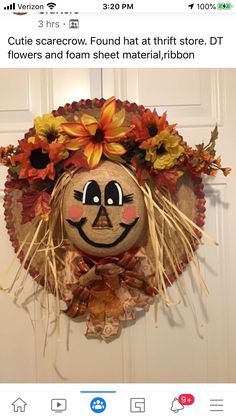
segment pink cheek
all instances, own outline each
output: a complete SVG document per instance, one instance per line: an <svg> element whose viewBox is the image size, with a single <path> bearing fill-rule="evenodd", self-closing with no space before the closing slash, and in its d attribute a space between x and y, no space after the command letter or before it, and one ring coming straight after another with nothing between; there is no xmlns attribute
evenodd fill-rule
<svg viewBox="0 0 236 419"><path fill-rule="evenodd" d="M68 216L71 220L75 221L80 219L81 218L83 214L83 210L80 206L76 205L72 205L72 206L68 208Z"/></svg>
<svg viewBox="0 0 236 419"><path fill-rule="evenodd" d="M128 222L129 222L133 221L136 217L136 207L134 206L129 206L125 208L123 212L122 217Z"/></svg>

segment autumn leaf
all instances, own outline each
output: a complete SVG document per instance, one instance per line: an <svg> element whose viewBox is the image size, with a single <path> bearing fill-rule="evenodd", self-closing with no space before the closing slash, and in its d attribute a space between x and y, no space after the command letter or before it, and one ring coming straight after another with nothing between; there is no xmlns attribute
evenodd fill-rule
<svg viewBox="0 0 236 419"><path fill-rule="evenodd" d="M29 192L24 192L22 193L22 197L17 200L18 203L19 201L22 205L22 214L21 212L22 218L21 223L24 224L29 222L33 220L36 216L40 216L42 218L46 220L51 210L49 204L51 197L47 192L31 191Z"/></svg>
<svg viewBox="0 0 236 419"><path fill-rule="evenodd" d="M140 184L142 185L150 179L150 174L146 167L142 165L140 165L136 156L132 158L131 161L132 166L135 168L137 178Z"/></svg>
<svg viewBox="0 0 236 419"><path fill-rule="evenodd" d="M203 152L207 152L213 157L214 157L216 152L215 151L216 141L218 137L218 131L217 124L214 129L211 133L211 137L207 145L204 145L204 142L195 146L197 151L201 153Z"/></svg>
<svg viewBox="0 0 236 419"><path fill-rule="evenodd" d="M40 193L39 192L35 192L29 191L31 192L23 192L21 198L20 198L16 201L22 204L22 212L21 214L22 218L21 223L24 224L31 221L35 218L35 212L34 205L38 198Z"/></svg>
<svg viewBox="0 0 236 419"><path fill-rule="evenodd" d="M218 131L217 124L214 129L211 133L211 138L207 146L205 147L205 151L208 151L209 154L214 157L216 152L215 151L216 141L218 137Z"/></svg>
<svg viewBox="0 0 236 419"><path fill-rule="evenodd" d="M221 169L224 175L224 176L228 176L231 172L232 169L228 167L224 168Z"/></svg>
<svg viewBox="0 0 236 419"><path fill-rule="evenodd" d="M41 192L38 197L34 205L35 216L39 216L40 217L46 221L48 220L48 217L51 211L50 203L51 195L46 192Z"/></svg>
<svg viewBox="0 0 236 419"><path fill-rule="evenodd" d="M202 141L202 143L195 146L198 152L202 152L204 149L204 144Z"/></svg>
<svg viewBox="0 0 236 419"><path fill-rule="evenodd" d="M171 193L175 193L176 192L176 188L177 180L183 175L182 171L175 169L171 169L173 170L164 170L158 171L158 173L154 175L152 173L152 178L156 186L159 190L163 188L164 188L168 189Z"/></svg>
<svg viewBox="0 0 236 419"><path fill-rule="evenodd" d="M63 164L63 169L65 169L65 170L69 168L69 166L74 166L78 168L84 168L89 170L89 167L87 157L80 151L76 151L78 152L73 153L71 157L65 160Z"/></svg>
<svg viewBox="0 0 236 419"><path fill-rule="evenodd" d="M11 172L15 175L19 176L20 171L21 169L21 165L16 165L18 166L11 167Z"/></svg>
<svg viewBox="0 0 236 419"><path fill-rule="evenodd" d="M214 129L211 133L211 141L215 141L214 142L217 140L218 136L218 129L217 124Z"/></svg>
<svg viewBox="0 0 236 419"><path fill-rule="evenodd" d="M21 190L27 187L27 182L24 180L19 179L12 176L11 179L6 182L5 186L10 189L16 189ZM11 173L12 175L12 172Z"/></svg>

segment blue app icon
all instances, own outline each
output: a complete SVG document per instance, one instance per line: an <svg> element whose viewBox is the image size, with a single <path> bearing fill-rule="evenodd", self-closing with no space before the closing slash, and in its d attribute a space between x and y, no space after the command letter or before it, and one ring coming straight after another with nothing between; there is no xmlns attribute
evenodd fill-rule
<svg viewBox="0 0 236 419"><path fill-rule="evenodd" d="M91 410L95 413L101 413L105 411L106 407L106 402L103 398L97 397L91 400L90 406Z"/></svg>

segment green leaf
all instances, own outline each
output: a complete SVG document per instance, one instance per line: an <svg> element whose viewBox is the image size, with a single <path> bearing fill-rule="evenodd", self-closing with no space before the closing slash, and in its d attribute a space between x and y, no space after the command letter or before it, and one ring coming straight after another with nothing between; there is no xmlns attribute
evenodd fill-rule
<svg viewBox="0 0 236 419"><path fill-rule="evenodd" d="M200 152L204 150L204 143L203 142L200 144L196 145L196 149Z"/></svg>
<svg viewBox="0 0 236 419"><path fill-rule="evenodd" d="M17 175L18 176L20 172L21 168L21 165L16 165L18 166L12 167L11 168L12 173Z"/></svg>

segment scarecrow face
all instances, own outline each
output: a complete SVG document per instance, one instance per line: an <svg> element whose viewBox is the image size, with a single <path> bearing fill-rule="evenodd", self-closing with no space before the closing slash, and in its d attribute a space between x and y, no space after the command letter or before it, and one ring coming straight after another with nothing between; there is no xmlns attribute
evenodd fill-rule
<svg viewBox="0 0 236 419"><path fill-rule="evenodd" d="M142 193L134 181L123 168L116 164L108 161L103 161L96 169L88 171L83 170L75 174L72 180L67 186L64 197L63 211L64 215L66 232L69 239L78 249L90 255L97 256L115 256L135 246L140 246L144 235L146 220L146 211Z"/></svg>

